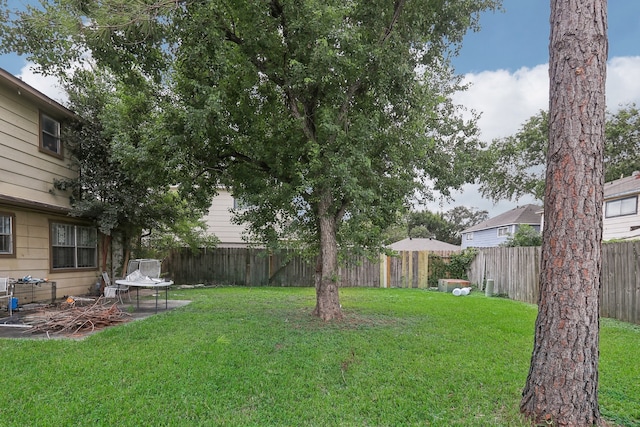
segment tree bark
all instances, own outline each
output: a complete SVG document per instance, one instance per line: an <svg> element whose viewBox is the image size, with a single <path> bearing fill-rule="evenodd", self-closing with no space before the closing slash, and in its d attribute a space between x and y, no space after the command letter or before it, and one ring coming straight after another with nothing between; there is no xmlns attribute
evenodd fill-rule
<svg viewBox="0 0 640 427"><path fill-rule="evenodd" d="M599 311L603 194L603 162L607 44L606 0L551 0L549 147L547 161L539 309L535 327L535 339L530 368L519 409L534 422L562 426L581 426L604 425L598 408Z"/></svg>
<svg viewBox="0 0 640 427"><path fill-rule="evenodd" d="M320 252L316 274L316 304L313 314L325 321L343 318L339 300L339 281L337 255L337 220L330 210L332 198L330 192L325 191L322 196L318 206L320 239Z"/></svg>

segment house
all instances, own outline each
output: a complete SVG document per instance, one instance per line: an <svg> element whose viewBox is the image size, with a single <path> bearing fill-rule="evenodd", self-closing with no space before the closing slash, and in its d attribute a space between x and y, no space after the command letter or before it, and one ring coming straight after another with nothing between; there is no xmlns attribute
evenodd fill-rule
<svg viewBox="0 0 640 427"><path fill-rule="evenodd" d="M206 225L207 229L207 233L215 235L220 241L217 247L247 247L247 242L242 238L247 228L243 225L232 223L232 209L236 209L241 208L241 201L234 197L230 191L224 188L219 188L218 193L214 198L207 214L202 218Z"/></svg>
<svg viewBox="0 0 640 427"><path fill-rule="evenodd" d="M605 183L604 188L603 236L603 240L622 239L635 239L640 238L640 215L638 209L638 197L640 193L640 172L635 172L630 176Z"/></svg>
<svg viewBox="0 0 640 427"><path fill-rule="evenodd" d="M77 173L70 165L71 161L61 137L61 128L74 117L74 113L4 70L0 68L0 277L21 278L27 276L49 280L39 284L16 284L14 294L20 304L36 301L44 301L61 296L86 294L98 279L97 229L90 224L69 216L70 207L69 194L53 189L54 180L74 177Z"/></svg>
<svg viewBox="0 0 640 427"><path fill-rule="evenodd" d="M434 239L424 238L407 238L387 246L391 249L397 251L424 251L435 252L456 251L460 251L462 247Z"/></svg>
<svg viewBox="0 0 640 427"><path fill-rule="evenodd" d="M475 247L495 247L506 241L521 225L526 224L539 231L541 230L542 211L542 207L533 204L529 204L524 206L515 208L467 229L463 230L461 234L462 240L462 248Z"/></svg>

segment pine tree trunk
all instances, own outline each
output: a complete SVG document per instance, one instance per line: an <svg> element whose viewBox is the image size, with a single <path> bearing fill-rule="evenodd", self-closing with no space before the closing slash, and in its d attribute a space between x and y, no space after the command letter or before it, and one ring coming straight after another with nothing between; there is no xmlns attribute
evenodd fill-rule
<svg viewBox="0 0 640 427"><path fill-rule="evenodd" d="M605 83L607 50L606 27L606 0L551 0L549 143L544 208L544 223L539 308L535 329L535 339L530 368L521 403L521 411L534 422L562 426L583 426L602 425L598 405L599 313L603 192L603 157L605 110Z"/></svg>
<svg viewBox="0 0 640 427"><path fill-rule="evenodd" d="M320 254L316 271L316 306L313 313L325 321L342 318L342 313L339 300L339 283L337 253L337 241L336 237L337 229L337 225L335 215L332 215L330 211L331 199L330 194L325 194L321 199L319 207Z"/></svg>

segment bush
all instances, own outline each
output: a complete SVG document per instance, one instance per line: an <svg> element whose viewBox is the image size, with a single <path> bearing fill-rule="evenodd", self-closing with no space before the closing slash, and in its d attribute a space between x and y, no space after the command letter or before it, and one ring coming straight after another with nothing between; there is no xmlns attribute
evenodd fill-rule
<svg viewBox="0 0 640 427"><path fill-rule="evenodd" d="M478 252L477 248L468 248L463 250L460 254L453 254L450 258L450 262L447 267L450 277L458 279L468 280L468 270L471 264Z"/></svg>
<svg viewBox="0 0 640 427"><path fill-rule="evenodd" d="M541 233L529 225L525 224L521 224L518 228L514 234L507 239L501 246L506 247L540 246L542 243L542 237Z"/></svg>
<svg viewBox="0 0 640 427"><path fill-rule="evenodd" d="M442 278L447 278L449 274L448 264L441 258L443 257L433 254L429 254L429 268L428 285L431 287L438 287L438 280Z"/></svg>

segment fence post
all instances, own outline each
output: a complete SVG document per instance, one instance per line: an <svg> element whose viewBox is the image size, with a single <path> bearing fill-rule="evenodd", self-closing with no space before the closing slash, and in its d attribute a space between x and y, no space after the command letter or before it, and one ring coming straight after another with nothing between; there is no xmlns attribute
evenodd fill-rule
<svg viewBox="0 0 640 427"><path fill-rule="evenodd" d="M429 256L429 251L418 251L418 288L424 289L429 287L428 281L429 269L429 262L428 264Z"/></svg>
<svg viewBox="0 0 640 427"><path fill-rule="evenodd" d="M384 254L380 254L380 287L383 288L388 288L387 269L387 256Z"/></svg>

